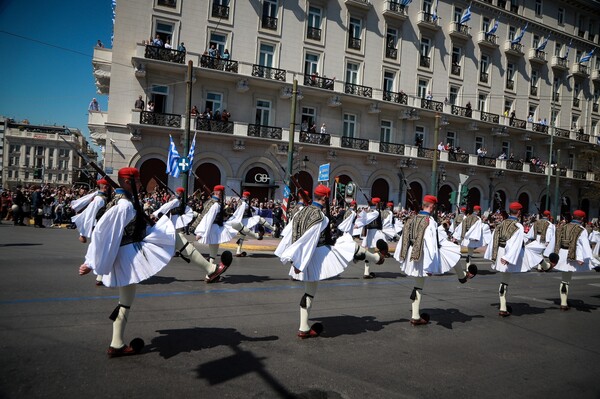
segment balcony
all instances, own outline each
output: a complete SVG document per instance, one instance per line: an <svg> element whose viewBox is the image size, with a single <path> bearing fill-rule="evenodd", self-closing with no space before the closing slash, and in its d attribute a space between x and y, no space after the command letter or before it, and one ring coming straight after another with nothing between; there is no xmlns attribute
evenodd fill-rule
<svg viewBox="0 0 600 399"><path fill-rule="evenodd" d="M506 89L509 90L514 91L515 83L514 85L514 80L510 79L507 79L506 82Z"/></svg>
<svg viewBox="0 0 600 399"><path fill-rule="evenodd" d="M498 124L499 122L499 115L482 111L481 113L480 120L484 122L486 122Z"/></svg>
<svg viewBox="0 0 600 399"><path fill-rule="evenodd" d="M434 157L437 152L437 154L438 160L440 156L438 151L437 150L437 149L421 147L418 147L417 152L417 156L420 158L431 159L432 161Z"/></svg>
<svg viewBox="0 0 600 399"><path fill-rule="evenodd" d="M308 27L307 30L306 38L309 39L317 41L321 41L321 29L313 27Z"/></svg>
<svg viewBox="0 0 600 399"><path fill-rule="evenodd" d="M229 18L229 7L227 6L215 4L213 2L212 14L211 12L212 17L217 18L228 20Z"/></svg>
<svg viewBox="0 0 600 399"><path fill-rule="evenodd" d="M509 124L510 126L515 128L526 129L527 127L527 122L528 121L515 118L511 118L513 119L509 119Z"/></svg>
<svg viewBox="0 0 600 399"><path fill-rule="evenodd" d="M196 118L195 129L198 130L207 131L212 132L233 134L234 124L233 122L227 121L228 122L222 121L211 120Z"/></svg>
<svg viewBox="0 0 600 399"><path fill-rule="evenodd" d="M464 164L468 164L469 162L469 154L465 153L458 153L453 151L448 153L448 160L454 162L456 162Z"/></svg>
<svg viewBox="0 0 600 399"><path fill-rule="evenodd" d="M486 72L480 72L479 77L479 82L484 83L489 83L489 74Z"/></svg>
<svg viewBox="0 0 600 399"><path fill-rule="evenodd" d="M421 108L435 111L439 112L443 112L443 108L444 106L443 102L436 101L423 98L421 100Z"/></svg>
<svg viewBox="0 0 600 399"><path fill-rule="evenodd" d="M590 139L590 135L583 132L583 129L579 129L581 130L577 131L575 137L577 141L579 141L589 143Z"/></svg>
<svg viewBox="0 0 600 399"><path fill-rule="evenodd" d="M513 4L511 1L510 8L510 12L517 14L519 9L519 8L518 4Z"/></svg>
<svg viewBox="0 0 600 399"><path fill-rule="evenodd" d="M530 86L530 95L533 96L538 96L538 88L534 86Z"/></svg>
<svg viewBox="0 0 600 399"><path fill-rule="evenodd" d="M599 104L597 103L593 103L592 108L592 112L597 113L599 112Z"/></svg>
<svg viewBox="0 0 600 399"><path fill-rule="evenodd" d="M247 136L251 137L268 138L266 139L281 140L282 138L282 128L255 124L249 124L247 131Z"/></svg>
<svg viewBox="0 0 600 399"><path fill-rule="evenodd" d="M479 166L496 167L496 158L488 157L484 157L478 156L477 159L477 165Z"/></svg>
<svg viewBox="0 0 600 399"><path fill-rule="evenodd" d="M273 30L277 30L277 18L264 15L262 16L261 27L264 29Z"/></svg>
<svg viewBox="0 0 600 399"><path fill-rule="evenodd" d="M575 108L579 108L580 106L580 99L578 98L573 98L573 107Z"/></svg>
<svg viewBox="0 0 600 399"><path fill-rule="evenodd" d="M379 148L379 152L384 153L399 155L404 155L405 148L405 144L400 144L385 142L380 142Z"/></svg>
<svg viewBox="0 0 600 399"><path fill-rule="evenodd" d="M468 25L459 23L460 22L451 22L449 28L449 32L450 36L456 39L463 40L469 40L471 37L470 31L470 27Z"/></svg>
<svg viewBox="0 0 600 399"><path fill-rule="evenodd" d="M395 102L395 103L407 105L408 101L408 96L406 93L402 92L397 93L395 92L388 91L384 91L382 97L383 100L386 101Z"/></svg>
<svg viewBox="0 0 600 399"><path fill-rule="evenodd" d="M372 89L371 87L363 86L351 83L346 82L344 85L344 92L347 94L351 94L360 96L365 97L372 98Z"/></svg>
<svg viewBox="0 0 600 399"><path fill-rule="evenodd" d="M450 73L453 75L457 76L461 76L461 66L457 64L453 63L452 65L451 63L451 68Z"/></svg>
<svg viewBox="0 0 600 399"><path fill-rule="evenodd" d="M570 131L566 129L556 128L554 130L554 134L556 137L565 138L567 139L570 138Z"/></svg>
<svg viewBox="0 0 600 399"><path fill-rule="evenodd" d="M568 71L569 68L568 63L568 59L556 56L552 57L551 66L552 68L563 71Z"/></svg>
<svg viewBox="0 0 600 399"><path fill-rule="evenodd" d="M422 54L420 57L419 66L425 68L430 69L431 67L431 58L426 56L422 56Z"/></svg>
<svg viewBox="0 0 600 399"><path fill-rule="evenodd" d="M408 17L408 6L404 6L397 1L389 0L384 3L384 8L383 13L384 17L389 17L387 18L395 19L401 22L405 21Z"/></svg>
<svg viewBox="0 0 600 399"><path fill-rule="evenodd" d="M573 178L585 180L587 179L587 173L586 171L574 170L572 171L573 175Z"/></svg>
<svg viewBox="0 0 600 399"><path fill-rule="evenodd" d="M533 123L532 126L532 131L540 133L548 134L548 125L539 123Z"/></svg>
<svg viewBox="0 0 600 399"><path fill-rule="evenodd" d="M577 63L574 63L571 68L571 72L574 76L583 78L587 78L589 75L589 67L586 65L581 64Z"/></svg>
<svg viewBox="0 0 600 399"><path fill-rule="evenodd" d="M560 94L557 92L553 92L552 95L552 101L558 103L560 99Z"/></svg>
<svg viewBox="0 0 600 399"><path fill-rule="evenodd" d="M254 64L252 68L252 76L258 77L285 82L286 80L286 71L282 69L275 68Z"/></svg>
<svg viewBox="0 0 600 399"><path fill-rule="evenodd" d="M341 147L346 148L361 150L368 151L369 149L369 140L349 137L343 137L345 136L341 137Z"/></svg>
<svg viewBox="0 0 600 399"><path fill-rule="evenodd" d="M305 131L301 131L299 137L299 141L303 143L314 144L329 146L331 143L331 135L327 134L314 133L310 133Z"/></svg>
<svg viewBox="0 0 600 399"><path fill-rule="evenodd" d="M310 75L304 74L304 85L307 86L316 87L328 90L334 90L334 80L325 77L321 77L317 75Z"/></svg>
<svg viewBox="0 0 600 399"><path fill-rule="evenodd" d="M348 48L355 50L360 50L361 48L361 39L352 37L349 37L348 42Z"/></svg>
<svg viewBox="0 0 600 399"><path fill-rule="evenodd" d="M592 70L591 78L593 81L600 82L600 69L596 69Z"/></svg>
<svg viewBox="0 0 600 399"><path fill-rule="evenodd" d="M144 57L147 59L150 59L175 63L180 64L185 64L186 52L177 50L164 48L151 45L145 45L145 53Z"/></svg>
<svg viewBox="0 0 600 399"><path fill-rule="evenodd" d="M498 43L498 39L496 35L492 34L488 34L487 32L481 31L478 35L478 44L483 47L485 47L491 49L496 49L499 47Z"/></svg>
<svg viewBox="0 0 600 399"><path fill-rule="evenodd" d="M507 55L519 56L519 57L524 55L523 50L523 45L520 43L513 43L509 40L507 40L504 46L504 50Z"/></svg>
<svg viewBox="0 0 600 399"><path fill-rule="evenodd" d="M529 50L529 52L528 57L531 63L535 63L540 64L542 65L547 63L546 57L546 53L543 51L537 50L533 48Z"/></svg>
<svg viewBox="0 0 600 399"><path fill-rule="evenodd" d="M182 119L181 115L175 114L161 113L155 112L141 111L139 124L158 126L173 128L181 128Z"/></svg>
<svg viewBox="0 0 600 399"><path fill-rule="evenodd" d="M435 18L433 14L422 11L420 11L418 15L418 20L417 25L421 28L423 28L437 32L440 28L438 24L438 19L440 18Z"/></svg>
<svg viewBox="0 0 600 399"><path fill-rule="evenodd" d="M462 107L456 105L452 105L451 109L451 113L454 115L470 118L472 117L472 108Z"/></svg>
<svg viewBox="0 0 600 399"><path fill-rule="evenodd" d="M396 48L388 47L386 47L386 58L393 59L397 59L398 51Z"/></svg>
<svg viewBox="0 0 600 399"><path fill-rule="evenodd" d="M370 9L372 5L369 0L345 0L345 4L348 6L353 6L364 10L368 10Z"/></svg>
<svg viewBox="0 0 600 399"><path fill-rule="evenodd" d="M523 169L523 163L519 161L511 160L507 160L506 163L506 169L518 171L522 171Z"/></svg>
<svg viewBox="0 0 600 399"><path fill-rule="evenodd" d="M238 61L231 60L227 60L220 58L215 57L211 57L207 55L202 55L200 61L200 67L212 69L229 72L238 73Z"/></svg>

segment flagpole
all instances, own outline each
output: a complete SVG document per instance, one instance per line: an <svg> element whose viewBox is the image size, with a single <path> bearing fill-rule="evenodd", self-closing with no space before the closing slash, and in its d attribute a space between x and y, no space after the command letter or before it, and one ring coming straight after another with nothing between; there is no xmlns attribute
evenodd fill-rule
<svg viewBox="0 0 600 399"><path fill-rule="evenodd" d="M193 66L193 62L191 59L188 63L186 77L186 101L184 133L184 149L183 156L187 157L189 152L190 134L191 112L192 90ZM184 190L183 198L187 199L189 183L189 176L190 174L189 169L182 172L183 174L183 186Z"/></svg>

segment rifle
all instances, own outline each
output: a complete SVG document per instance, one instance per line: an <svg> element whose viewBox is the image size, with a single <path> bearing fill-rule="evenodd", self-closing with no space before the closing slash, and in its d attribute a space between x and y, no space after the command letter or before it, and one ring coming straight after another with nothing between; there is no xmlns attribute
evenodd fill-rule
<svg viewBox="0 0 600 399"><path fill-rule="evenodd" d="M192 172L196 179L200 180L199 181L202 186L202 188L209 197L213 196L212 195L212 191L197 174L193 171Z"/></svg>
<svg viewBox="0 0 600 399"><path fill-rule="evenodd" d="M172 194L177 196L177 194L161 180L158 177L154 176L154 178L161 187L166 189L167 190Z"/></svg>
<svg viewBox="0 0 600 399"><path fill-rule="evenodd" d="M294 185L296 188L298 192L299 197L304 201L305 205L308 205L312 202L308 195L307 196L304 190L296 178L292 175L290 175L290 180Z"/></svg>
<svg viewBox="0 0 600 399"><path fill-rule="evenodd" d="M121 187L114 180L107 175L105 171L101 168L93 161L86 155L81 152L75 145L66 140L63 136L59 135L59 137L73 149L77 154L81 158L82 158L86 165L90 166L95 170L115 189Z"/></svg>

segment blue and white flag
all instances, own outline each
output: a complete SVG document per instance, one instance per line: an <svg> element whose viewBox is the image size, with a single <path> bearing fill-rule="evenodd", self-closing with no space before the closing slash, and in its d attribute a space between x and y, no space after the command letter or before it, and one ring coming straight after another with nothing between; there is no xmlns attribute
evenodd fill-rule
<svg viewBox="0 0 600 399"><path fill-rule="evenodd" d="M583 63L590 61L590 60L593 55L595 51L595 49L592 49L591 51L582 57L579 61L580 64Z"/></svg>
<svg viewBox="0 0 600 399"><path fill-rule="evenodd" d="M567 59L572 45L572 39L571 39L566 52L564 57L563 58L563 59Z"/></svg>
<svg viewBox="0 0 600 399"><path fill-rule="evenodd" d="M174 177L175 178L179 177L180 171L179 166L180 156L178 152L174 142L172 136L170 136L170 145L168 153L168 157L166 173Z"/></svg>
<svg viewBox="0 0 600 399"><path fill-rule="evenodd" d="M413 1L411 0L401 0L400 4L403 6L407 6Z"/></svg>
<svg viewBox="0 0 600 399"><path fill-rule="evenodd" d="M191 171L193 163L195 149L196 141L196 133L195 134L191 144L188 154L188 158L190 166L189 167Z"/></svg>
<svg viewBox="0 0 600 399"><path fill-rule="evenodd" d="M466 10L462 16L460 20L460 24L464 24L467 22L471 19L471 5L469 5L469 6Z"/></svg>
<svg viewBox="0 0 600 399"><path fill-rule="evenodd" d="M519 35L514 38L511 42L511 44L517 44L521 41L528 26L528 23L526 23L525 27L520 31Z"/></svg>
<svg viewBox="0 0 600 399"><path fill-rule="evenodd" d="M544 51L548 42L550 35L548 35L544 41L535 49L538 51Z"/></svg>
<svg viewBox="0 0 600 399"><path fill-rule="evenodd" d="M495 34L496 30L497 31L499 23L499 21L500 20L496 19L494 25L486 34L489 35Z"/></svg>
<svg viewBox="0 0 600 399"><path fill-rule="evenodd" d="M438 17L437 12L438 10L439 0L436 0L436 4L432 14L432 19L435 23L437 21Z"/></svg>

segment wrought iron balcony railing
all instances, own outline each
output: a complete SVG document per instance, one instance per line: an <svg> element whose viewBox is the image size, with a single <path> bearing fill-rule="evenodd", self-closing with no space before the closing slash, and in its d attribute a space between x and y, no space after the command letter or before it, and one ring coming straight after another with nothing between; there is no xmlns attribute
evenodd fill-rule
<svg viewBox="0 0 600 399"><path fill-rule="evenodd" d="M182 119L181 115L176 114L160 113L156 112L142 111L140 114L140 124L169 127L174 128L181 128L181 123Z"/></svg>
<svg viewBox="0 0 600 399"><path fill-rule="evenodd" d="M321 30L320 28L312 27L308 27L306 37L313 40L320 41L321 39Z"/></svg>
<svg viewBox="0 0 600 399"><path fill-rule="evenodd" d="M261 23L262 28L272 30L277 30L277 18L263 15L262 20L262 25Z"/></svg>
<svg viewBox="0 0 600 399"><path fill-rule="evenodd" d="M202 55L200 61L200 66L206 68L224 71L238 73L238 61L208 56L209 55Z"/></svg>
<svg viewBox="0 0 600 399"><path fill-rule="evenodd" d="M213 4L212 13L212 17L224 19L226 20L229 19L229 7L223 5Z"/></svg>
<svg viewBox="0 0 600 399"><path fill-rule="evenodd" d="M422 67L426 68L430 68L431 64L431 58L426 56L422 56L421 54L420 59L420 63L418 64Z"/></svg>
<svg viewBox="0 0 600 399"><path fill-rule="evenodd" d="M484 83L488 83L489 78L489 74L486 72L480 72L479 77L479 81Z"/></svg>
<svg viewBox="0 0 600 399"><path fill-rule="evenodd" d="M397 103L407 105L408 100L408 96L406 93L402 92L396 93L397 92L385 91L383 93L383 100Z"/></svg>
<svg viewBox="0 0 600 399"><path fill-rule="evenodd" d="M488 157L484 157L478 156L477 159L477 165L481 166L496 167L496 158Z"/></svg>
<svg viewBox="0 0 600 399"><path fill-rule="evenodd" d="M506 89L509 90L514 90L514 80L508 79L506 81Z"/></svg>
<svg viewBox="0 0 600 399"><path fill-rule="evenodd" d="M461 66L457 64L452 64L451 67L451 74L453 75L460 76L461 74Z"/></svg>
<svg viewBox="0 0 600 399"><path fill-rule="evenodd" d="M586 171L574 170L573 171L573 177L578 179L582 179L585 180L587 177L587 173Z"/></svg>
<svg viewBox="0 0 600 399"><path fill-rule="evenodd" d="M537 164L531 164L530 167L530 172L533 173L544 174L546 173L546 169L545 166Z"/></svg>
<svg viewBox="0 0 600 399"><path fill-rule="evenodd" d="M212 132L233 134L234 123L230 121L224 122L226 121L220 121L203 119L197 118L196 121L196 130L208 131Z"/></svg>
<svg viewBox="0 0 600 399"><path fill-rule="evenodd" d="M309 86L321 88L329 90L334 90L334 80L325 77L321 77L316 75L312 75L304 74L304 85Z"/></svg>
<svg viewBox="0 0 600 399"><path fill-rule="evenodd" d="M404 155L405 146L404 144L400 144L385 142L380 142L379 149L380 152L385 153L400 155Z"/></svg>
<svg viewBox="0 0 600 399"><path fill-rule="evenodd" d="M257 137L270 139L281 140L282 138L282 128L278 127L269 126L256 124L249 124L248 126L247 135L250 137Z"/></svg>
<svg viewBox="0 0 600 399"><path fill-rule="evenodd" d="M580 99L578 98L573 98L573 107L578 108L580 107Z"/></svg>
<svg viewBox="0 0 600 399"><path fill-rule="evenodd" d="M356 138L343 136L342 138L341 136L341 147L361 150L368 151L369 149L369 140L365 139Z"/></svg>
<svg viewBox="0 0 600 399"><path fill-rule="evenodd" d="M555 136L563 138L570 138L570 131L566 129L556 128L555 127L554 132Z"/></svg>
<svg viewBox="0 0 600 399"><path fill-rule="evenodd" d="M363 86L356 84L346 82L344 86L344 92L347 94L351 94L358 95L364 97L372 98L372 89L371 87Z"/></svg>
<svg viewBox="0 0 600 399"><path fill-rule="evenodd" d="M305 131L301 131L299 137L300 142L304 143L324 145L329 146L331 141L331 135L327 134L315 133L310 133Z"/></svg>
<svg viewBox="0 0 600 399"><path fill-rule="evenodd" d="M513 119L509 119L510 126L513 127L517 128L526 129L527 125L527 122L528 121L515 118L511 118Z"/></svg>
<svg viewBox="0 0 600 399"><path fill-rule="evenodd" d="M471 118L472 116L472 108L461 107L456 105L452 105L451 109L451 113L454 115L466 117Z"/></svg>
<svg viewBox="0 0 600 399"><path fill-rule="evenodd" d="M448 158L450 161L455 162L461 163L468 164L469 160L469 154L465 153L462 153L450 152Z"/></svg>
<svg viewBox="0 0 600 399"><path fill-rule="evenodd" d="M443 108L444 106L443 102L436 101L423 98L421 100L421 108L441 112L443 112Z"/></svg>
<svg viewBox="0 0 600 399"><path fill-rule="evenodd" d="M252 72L252 76L281 81L284 82L286 81L286 70L270 67L253 64Z"/></svg>
<svg viewBox="0 0 600 399"><path fill-rule="evenodd" d="M559 93L555 92L552 95L552 101L557 102L559 102L560 98L560 97Z"/></svg>
<svg viewBox="0 0 600 399"><path fill-rule="evenodd" d="M390 47L386 47L386 58L395 59L397 59L398 50L395 48Z"/></svg>
<svg viewBox="0 0 600 399"><path fill-rule="evenodd" d="M585 142L589 142L590 136L590 135L585 133L582 131L577 131L576 134L576 140Z"/></svg>
<svg viewBox="0 0 600 399"><path fill-rule="evenodd" d="M438 153L438 160L439 158L439 153L436 149L421 147L420 146L417 150L417 156L421 158L429 159L433 159L434 158L434 154Z"/></svg>
<svg viewBox="0 0 600 399"><path fill-rule="evenodd" d="M148 59L171 62L181 64L185 64L186 53L184 51L180 51L151 45L146 45L145 49L145 53L144 57Z"/></svg>
<svg viewBox="0 0 600 399"><path fill-rule="evenodd" d="M388 2L388 10L391 11L404 15L406 15L406 8L408 7L396 1L392 0Z"/></svg>
<svg viewBox="0 0 600 399"><path fill-rule="evenodd" d="M530 86L530 95L535 96L539 95L538 94L538 88L534 86Z"/></svg>
<svg viewBox="0 0 600 399"><path fill-rule="evenodd" d="M547 134L548 132L548 125L543 124L539 123L533 123L532 125L532 129L534 132L545 133Z"/></svg>
<svg viewBox="0 0 600 399"><path fill-rule="evenodd" d="M517 170L522 171L523 169L523 163L519 161L511 160L507 160L506 163L506 168L510 170Z"/></svg>
<svg viewBox="0 0 600 399"><path fill-rule="evenodd" d="M484 112L482 111L481 113L480 120L486 122L497 123L495 124L499 123L499 115L491 113Z"/></svg>
<svg viewBox="0 0 600 399"><path fill-rule="evenodd" d="M360 50L361 48L361 39L352 37L349 37L348 43L348 47L351 49Z"/></svg>

